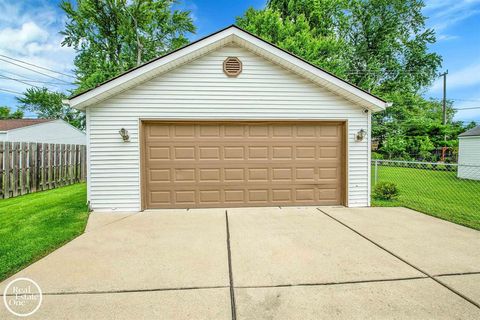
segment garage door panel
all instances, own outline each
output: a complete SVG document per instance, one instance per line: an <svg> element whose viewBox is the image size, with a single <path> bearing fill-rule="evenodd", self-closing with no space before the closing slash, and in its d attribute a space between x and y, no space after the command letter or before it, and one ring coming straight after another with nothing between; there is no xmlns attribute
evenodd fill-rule
<svg viewBox="0 0 480 320"><path fill-rule="evenodd" d="M166 125L168 126L148 126L147 129L147 134L151 139L154 138L169 138L170 136L170 126Z"/></svg>
<svg viewBox="0 0 480 320"><path fill-rule="evenodd" d="M151 168L148 173L147 180L149 184L154 185L173 185L183 183L208 184L229 185L265 183L285 183L308 184L337 183L341 177L341 173L339 169L335 167L330 167L304 166L300 167L282 166L275 165L275 167L267 168L259 166L250 167L246 166L222 168L212 165L208 167L196 168L191 168L177 163L174 168Z"/></svg>
<svg viewBox="0 0 480 320"><path fill-rule="evenodd" d="M148 176L149 182L159 182L168 183L171 181L170 170L171 169L151 169Z"/></svg>
<svg viewBox="0 0 480 320"><path fill-rule="evenodd" d="M178 208L271 205L308 205L341 204L343 197L343 124L339 123L285 123L146 123L144 129L144 152L142 156L145 184L145 207L150 208Z"/></svg>
<svg viewBox="0 0 480 320"><path fill-rule="evenodd" d="M232 145L230 146L225 146L223 149L223 159L226 160L245 160L245 147L241 145L236 146Z"/></svg>
<svg viewBox="0 0 480 320"><path fill-rule="evenodd" d="M171 158L170 149L169 147L159 146L150 146L147 151L147 157L151 160L168 160L168 162Z"/></svg>
<svg viewBox="0 0 480 320"><path fill-rule="evenodd" d="M184 190L159 190L150 192L148 197L151 205L155 205L155 208L172 208L172 206L185 206L182 208L188 208L201 206L210 207L223 207L227 204L235 204L235 206L255 206L256 204L273 205L333 205L338 204L339 198L336 194L336 187L330 187L326 189L322 189L315 186L306 186L290 189L270 189L266 187L258 186L249 186L249 188L241 189L235 187L232 189L217 189L194 190L187 188Z"/></svg>
<svg viewBox="0 0 480 320"><path fill-rule="evenodd" d="M222 170L218 168L200 168L202 169L198 169L198 177L199 177L198 181L201 182L213 182L217 183L222 181L221 176L221 172Z"/></svg>
<svg viewBox="0 0 480 320"><path fill-rule="evenodd" d="M225 199L225 203L231 204L235 203L236 204L243 204L246 202L245 195L245 190L243 189L233 189L229 190L224 190Z"/></svg>
<svg viewBox="0 0 480 320"><path fill-rule="evenodd" d="M196 172L195 168L178 168L174 169L174 178L172 182L174 183L185 182L197 182L196 176Z"/></svg>
<svg viewBox="0 0 480 320"><path fill-rule="evenodd" d="M180 161L175 161L170 163L152 160L149 162L149 169L161 169L184 168L192 166L190 165L195 165L197 170L198 169L219 168L223 170L226 169L243 169L260 167L264 168L267 162L269 166L268 169L277 168L293 168L294 170L297 168L337 168L337 160L329 159L319 159L316 161L307 162L297 161L288 162L284 161L248 161L250 162L242 161L232 161L220 164L216 164L212 162L206 162L194 161L190 162Z"/></svg>

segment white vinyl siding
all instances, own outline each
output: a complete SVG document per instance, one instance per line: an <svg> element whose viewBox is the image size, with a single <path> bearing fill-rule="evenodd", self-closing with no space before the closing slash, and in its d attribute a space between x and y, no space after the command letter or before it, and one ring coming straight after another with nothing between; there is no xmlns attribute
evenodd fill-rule
<svg viewBox="0 0 480 320"><path fill-rule="evenodd" d="M466 136L459 138L459 157L458 162L459 166L458 171L458 177L465 179L480 180L480 136Z"/></svg>
<svg viewBox="0 0 480 320"><path fill-rule="evenodd" d="M140 211L140 174L139 129L140 119L181 119L230 120L234 119L251 120L348 120L348 206L367 206L369 202L369 158L368 141L355 142L354 136L361 129L368 130L369 113L365 113L363 108L347 100L240 47L228 46L220 49L109 99L87 108L90 161L89 188L89 198L92 209L100 211ZM227 56L237 56L243 63L243 72L237 78L229 78L222 72L222 63ZM130 136L130 142L124 144L118 132L122 128L128 129Z"/></svg>
<svg viewBox="0 0 480 320"><path fill-rule="evenodd" d="M62 120L55 120L53 121L45 122L10 130L0 136L0 141L23 142L53 143L56 144L79 144L86 145L86 134Z"/></svg>

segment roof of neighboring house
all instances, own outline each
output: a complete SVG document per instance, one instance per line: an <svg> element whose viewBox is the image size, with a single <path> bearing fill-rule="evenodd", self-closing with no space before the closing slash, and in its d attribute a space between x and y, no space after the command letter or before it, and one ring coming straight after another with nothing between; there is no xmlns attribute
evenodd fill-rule
<svg viewBox="0 0 480 320"><path fill-rule="evenodd" d="M0 131L7 131L20 128L42 123L53 121L53 119L11 119L7 120L0 120Z"/></svg>
<svg viewBox="0 0 480 320"><path fill-rule="evenodd" d="M478 126L473 128L459 135L459 137L474 136L480 136L480 125Z"/></svg>
<svg viewBox="0 0 480 320"><path fill-rule="evenodd" d="M193 42L188 45L129 70L91 89L72 96L64 102L77 109L82 110L88 106L107 99L112 96L149 80L178 66L184 64L227 44L232 42L251 50L257 54L301 75L365 107L374 111L380 111L391 105L382 99L314 65L309 62L250 33L236 26L232 25L197 41Z"/></svg>

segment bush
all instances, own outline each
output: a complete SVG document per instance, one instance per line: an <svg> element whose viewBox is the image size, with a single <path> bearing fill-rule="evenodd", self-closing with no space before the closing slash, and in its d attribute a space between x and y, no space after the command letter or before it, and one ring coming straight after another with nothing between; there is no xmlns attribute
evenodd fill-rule
<svg viewBox="0 0 480 320"><path fill-rule="evenodd" d="M372 152L371 154L371 158L374 160L379 160L384 159L384 156L381 154L376 152Z"/></svg>
<svg viewBox="0 0 480 320"><path fill-rule="evenodd" d="M375 186L374 193L374 197L378 199L385 200L393 200L397 198L399 194L399 192L396 184L395 183L387 182L380 182Z"/></svg>

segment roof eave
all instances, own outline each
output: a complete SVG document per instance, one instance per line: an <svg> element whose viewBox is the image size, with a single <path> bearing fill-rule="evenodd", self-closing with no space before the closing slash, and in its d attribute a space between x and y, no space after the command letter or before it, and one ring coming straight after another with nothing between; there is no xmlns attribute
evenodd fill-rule
<svg viewBox="0 0 480 320"><path fill-rule="evenodd" d="M199 40L159 58L127 72L108 81L103 84L84 93L79 94L63 102L79 110L83 110L88 106L104 100L115 94L119 93L141 83L149 80L178 66L214 50L230 42L234 42L249 49L266 58L312 80L338 94L374 112L384 111L389 105L387 102L349 83L278 47L265 41L250 33L235 26L231 26L218 32Z"/></svg>
<svg viewBox="0 0 480 320"><path fill-rule="evenodd" d="M84 110L87 106L106 99L105 96L114 94L126 90L138 83L138 84L153 78L158 75L172 69L178 65L183 64L219 47L229 42L232 42L232 33L230 30L234 27L229 27L218 32L212 35L199 40L151 62L129 71L117 77L112 79L97 87L68 99L62 101L75 109Z"/></svg>

